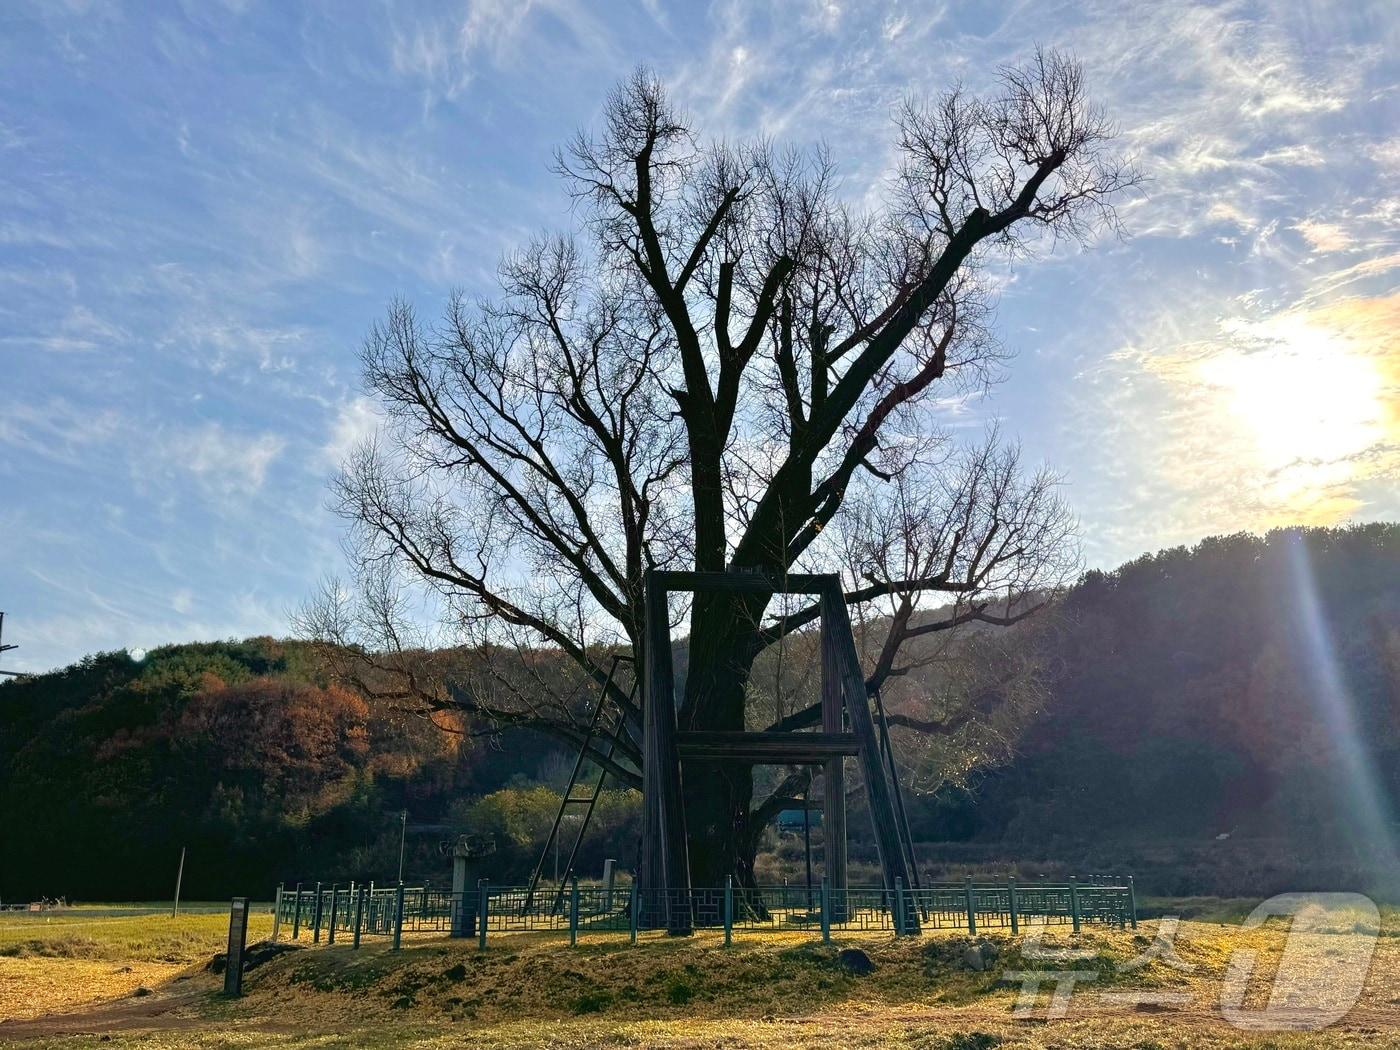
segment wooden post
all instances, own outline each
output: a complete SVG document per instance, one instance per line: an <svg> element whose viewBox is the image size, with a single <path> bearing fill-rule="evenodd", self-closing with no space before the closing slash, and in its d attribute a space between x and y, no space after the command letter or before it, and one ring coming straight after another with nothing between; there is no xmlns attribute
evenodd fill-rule
<svg viewBox="0 0 1400 1050"><path fill-rule="evenodd" d="M1138 921L1134 877L1130 875L1127 880L1128 893L1129 899L1131 922L1131 928L1135 930L1138 928Z"/></svg>
<svg viewBox="0 0 1400 1050"><path fill-rule="evenodd" d="M975 935L977 931L974 896L971 876L966 876L965 883L965 903L969 934Z"/></svg>
<svg viewBox="0 0 1400 1050"><path fill-rule="evenodd" d="M337 921L339 917L338 910L339 893L336 884L332 884L331 891L331 904L329 920L327 943L331 945L335 943Z"/></svg>
<svg viewBox="0 0 1400 1050"><path fill-rule="evenodd" d="M834 582L823 591L821 600L823 621L837 666L852 730L858 742L867 796L886 890L892 889L897 878L910 881L885 767L881 759L864 679L859 667L854 661L856 649L848 612L838 583ZM918 916L911 916L911 920L917 932Z"/></svg>
<svg viewBox="0 0 1400 1050"><path fill-rule="evenodd" d="M360 946L364 908L366 897L366 887L362 882L357 889L356 902L354 916L354 926L352 942L352 948L357 950Z"/></svg>
<svg viewBox="0 0 1400 1050"><path fill-rule="evenodd" d="M477 927L478 949L485 950L487 943L487 933L489 898L489 881L481 878L478 882L477 892L478 896L476 921Z"/></svg>
<svg viewBox="0 0 1400 1050"><path fill-rule="evenodd" d="M302 906L302 884L298 882L295 889L295 899L293 921L293 929L292 938L294 941L298 939L301 922Z"/></svg>
<svg viewBox="0 0 1400 1050"><path fill-rule="evenodd" d="M313 943L319 943L321 936L321 926L323 911L323 896L320 882L317 881L315 891L315 900L313 912Z"/></svg>
<svg viewBox="0 0 1400 1050"><path fill-rule="evenodd" d="M1070 876L1069 881L1071 912L1073 933L1079 934L1081 926L1079 900L1078 885L1076 877Z"/></svg>
<svg viewBox="0 0 1400 1050"><path fill-rule="evenodd" d="M1016 889L1016 880L1014 876L1009 876L1007 888L1010 926L1012 935L1016 936L1019 932L1019 922Z"/></svg>
<svg viewBox="0 0 1400 1050"><path fill-rule="evenodd" d="M639 871L642 890L667 891L667 928L673 935L691 932L688 850L675 731L674 688L667 590L655 571L648 571L645 586L645 618L646 632L643 687L644 749L643 786L644 850Z"/></svg>
<svg viewBox="0 0 1400 1050"><path fill-rule="evenodd" d="M232 899L224 979L224 995L229 996L241 996L244 947L246 942L249 900L246 896Z"/></svg>
<svg viewBox="0 0 1400 1050"><path fill-rule="evenodd" d="M733 876L729 874L726 878L726 883L724 888L723 911L724 943L726 947L732 945L733 915Z"/></svg>
<svg viewBox="0 0 1400 1050"><path fill-rule="evenodd" d="M823 801L822 824L824 871L832 887L845 899L844 891L848 888L847 815L843 756L834 756L825 762L823 770ZM844 732L844 698L840 665L829 626L823 617L821 629L822 677L822 728L824 732ZM810 909L810 842L808 842L809 888L808 906ZM810 834L809 825L804 824L805 833ZM804 811L804 821L810 819Z"/></svg>

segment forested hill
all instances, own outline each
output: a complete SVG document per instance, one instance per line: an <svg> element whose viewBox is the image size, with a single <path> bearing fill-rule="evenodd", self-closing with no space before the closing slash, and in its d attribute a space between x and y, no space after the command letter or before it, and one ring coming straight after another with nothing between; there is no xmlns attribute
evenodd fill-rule
<svg viewBox="0 0 1400 1050"><path fill-rule="evenodd" d="M1180 863L1184 844L1207 843L1216 851L1232 850L1284 881L1326 856L1346 870L1362 871L1385 859L1374 856L1400 835L1400 525L1381 524L1337 530L1277 531L1265 537L1225 536L1141 558L1111 573L1090 572L1068 596L1050 633L1056 661L1051 703L1023 737L1012 765L983 776L972 794L939 814L963 836L1020 846L1132 840ZM1365 778L1382 805L1373 813Z"/></svg>
<svg viewBox="0 0 1400 1050"><path fill-rule="evenodd" d="M517 775L533 781L560 760L550 742L523 733L489 744L444 732L420 718L370 710L360 698L321 679L310 646L256 638L244 641L175 645L153 650L139 664L123 652L99 654L61 671L0 685L0 900L61 895L103 900L140 899L169 894L182 846L190 851L184 886L197 896L265 892L285 875L396 870L402 809L418 824L441 820L455 800L492 791ZM410 871L423 872L438 862L435 837L419 834L408 837Z"/></svg>
<svg viewBox="0 0 1400 1050"><path fill-rule="evenodd" d="M1114 844L1159 844L1174 858L1181 844L1264 840L1301 858L1326 850L1351 856L1399 832L1393 817L1400 794L1400 525L1214 538L1137 560L1111 573L1092 572L1024 639L1050 648L1050 701L1024 734L1011 765L976 777L971 788L912 800L916 837L968 840L970 849L1043 857L1130 856ZM402 807L416 824L486 822L497 832L502 864L526 864L551 815L550 795L532 785L558 785L567 756L548 740L516 731L504 743L444 733L422 720L368 709L359 698L321 679L310 650L300 643L255 640L158 648L138 664L123 653L97 655L59 672L0 685L0 900L62 894L95 900L167 895L182 845L191 850L185 885L197 896L264 891L281 878L393 873ZM439 833L409 832L409 873L440 875ZM620 800L604 817L620 843L636 844L627 806ZM1356 779L1369 773L1383 810L1361 821Z"/></svg>

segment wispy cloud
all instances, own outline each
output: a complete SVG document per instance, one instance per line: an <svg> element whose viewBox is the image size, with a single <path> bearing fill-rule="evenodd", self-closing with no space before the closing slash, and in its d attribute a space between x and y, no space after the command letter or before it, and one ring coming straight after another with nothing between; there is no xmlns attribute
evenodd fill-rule
<svg viewBox="0 0 1400 1050"><path fill-rule="evenodd" d="M196 429L167 434L160 443L157 464L187 472L206 490L222 498L245 497L261 489L270 466L285 449L287 441L278 435L235 433L218 424L210 423Z"/></svg>
<svg viewBox="0 0 1400 1050"><path fill-rule="evenodd" d="M894 162L890 116L897 102L960 82L974 92L1039 43L1074 51L1151 183L1122 209L1131 238L998 271L1001 328L1020 358L991 403L943 398L939 411L966 420L999 411L1030 451L1068 473L1095 562L1252 523L1400 513L1394 502L1394 343L1385 341L1400 267L1400 146L1393 119L1400 65L1400 17L1390 4L1097 1L994 7L966 0L765 0L611 6L579 0L398 0L347 19L337 5L183 4L157 13L113 2L21 0L0 35L0 63L25 90L0 96L0 364L0 476L23 503L0 513L37 575L0 563L5 600L53 640L30 659L63 660L100 645L274 628L319 572L334 565L337 527L322 510L324 475L377 424L373 404L356 394L354 350L387 298L404 295L431 316L452 288L488 295L500 253L541 228L574 225L569 201L546 171L551 147L597 116L605 92L637 61L656 67L704 135L829 144L848 198L859 205L882 197ZM1328 390L1325 412L1301 396ZM1276 426L1280 408L1308 425Z"/></svg>
<svg viewBox="0 0 1400 1050"><path fill-rule="evenodd" d="M1291 227L1302 234L1314 250L1321 252L1333 252L1344 251L1353 245L1351 237L1340 224L1306 220Z"/></svg>
<svg viewBox="0 0 1400 1050"><path fill-rule="evenodd" d="M31 346L46 351L59 353L110 350L129 341L130 335L123 327L98 317L89 307L74 303L63 318L51 322L35 334L17 334L0 337L0 343L16 346Z"/></svg>
<svg viewBox="0 0 1400 1050"><path fill-rule="evenodd" d="M352 451L374 435L383 422L383 417L374 401L366 397L358 396L349 399L342 404L333 416L328 437L320 451L323 462L330 469L338 469Z"/></svg>

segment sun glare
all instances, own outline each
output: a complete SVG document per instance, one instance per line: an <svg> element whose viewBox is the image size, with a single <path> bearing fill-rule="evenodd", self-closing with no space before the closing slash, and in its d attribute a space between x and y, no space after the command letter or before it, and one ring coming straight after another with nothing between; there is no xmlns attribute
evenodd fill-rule
<svg viewBox="0 0 1400 1050"><path fill-rule="evenodd" d="M1244 355L1216 358L1202 366L1207 380L1221 388L1238 423L1252 436L1265 465L1278 469L1300 461L1334 461L1360 452L1381 438L1383 425L1382 396L1384 383L1374 361L1349 352L1343 341L1317 327L1302 327L1270 349Z"/></svg>
<svg viewBox="0 0 1400 1050"><path fill-rule="evenodd" d="M1282 319L1260 325L1239 325L1234 332L1260 344L1255 351L1216 356L1200 364L1201 378L1217 392L1222 410L1240 440L1235 452L1248 457L1263 474L1259 480L1270 501L1285 501L1293 515L1307 518L1330 502L1328 490L1351 479L1357 467L1353 459L1383 440L1385 429L1385 382L1375 359L1353 349L1346 338L1317 325Z"/></svg>

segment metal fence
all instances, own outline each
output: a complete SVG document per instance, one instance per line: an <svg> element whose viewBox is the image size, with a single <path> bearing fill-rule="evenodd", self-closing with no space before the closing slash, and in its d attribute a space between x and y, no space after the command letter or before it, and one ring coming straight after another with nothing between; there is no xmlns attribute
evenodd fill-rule
<svg viewBox="0 0 1400 1050"><path fill-rule="evenodd" d="M364 937L390 939L397 948L406 934L475 938L482 947L494 936L538 932L566 935L571 944L588 935L636 936L647 929L683 934L705 929L723 931L726 943L743 932L794 933L830 940L836 935L884 932L907 936L933 930L1009 930L1013 935L1026 925L1063 925L1078 933L1084 924L1137 927L1136 902L1132 879L1097 877L1055 884L1017 881L941 884L914 889L850 888L784 886L669 889L643 890L572 882L563 893L481 883L473 890L456 894L425 885L381 887L366 884L278 887L273 937L359 945Z"/></svg>

